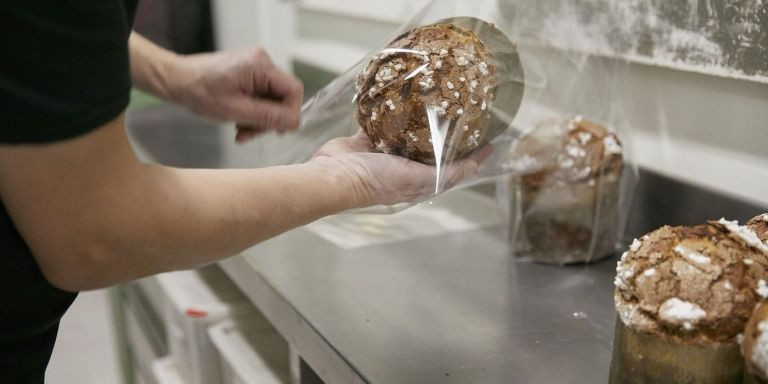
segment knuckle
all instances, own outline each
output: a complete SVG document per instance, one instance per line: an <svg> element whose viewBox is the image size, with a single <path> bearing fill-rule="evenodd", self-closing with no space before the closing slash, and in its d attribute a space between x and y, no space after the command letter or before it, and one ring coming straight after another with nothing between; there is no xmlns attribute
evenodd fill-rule
<svg viewBox="0 0 768 384"><path fill-rule="evenodd" d="M303 94L304 92L304 86L302 82L295 78L292 78L292 85L291 87L293 91L297 94Z"/></svg>
<svg viewBox="0 0 768 384"><path fill-rule="evenodd" d="M285 123L284 122L284 118L282 114L275 108L267 108L264 115L265 125L270 128L274 129L278 129L283 127Z"/></svg>
<svg viewBox="0 0 768 384"><path fill-rule="evenodd" d="M300 124L301 123L299 114L297 113L291 113L287 120L287 128L292 129L293 129L297 128Z"/></svg>
<svg viewBox="0 0 768 384"><path fill-rule="evenodd" d="M258 59L263 59L266 54L266 53L262 47L254 47L250 49L249 53L253 58Z"/></svg>
<svg viewBox="0 0 768 384"><path fill-rule="evenodd" d="M265 66L271 64L271 59L268 53L261 47L256 47L251 50L250 54L254 61L260 63Z"/></svg>

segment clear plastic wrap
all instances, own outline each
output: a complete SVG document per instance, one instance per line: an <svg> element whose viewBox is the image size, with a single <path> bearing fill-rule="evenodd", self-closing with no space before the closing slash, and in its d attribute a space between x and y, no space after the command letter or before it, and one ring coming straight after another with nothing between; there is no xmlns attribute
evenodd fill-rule
<svg viewBox="0 0 768 384"><path fill-rule="evenodd" d="M587 53L553 50L548 44L550 31L530 9L538 6L527 2L484 0L469 2L461 0L436 0L431 2L380 46L314 96L303 108L301 128L297 134L278 139L272 146L277 153L269 154L274 164L298 163L309 160L322 145L334 138L351 136L362 130L367 134L375 151L402 156L435 167L435 177L432 197L458 185L450 174L451 167L468 158L479 162L477 171L461 180L458 188L505 175L535 172L545 163L556 157L557 153L538 153L534 161L521 162L513 157L517 138L539 122L549 118L585 114L617 130L624 128L621 118L621 86L615 81L622 62L598 59ZM589 71L589 82L581 79ZM402 205L388 210L393 211L408 205Z"/></svg>
<svg viewBox="0 0 768 384"><path fill-rule="evenodd" d="M465 185L509 172L508 162L503 161L517 132L512 123L521 104L525 88L523 66L509 30L500 29L495 1L485 1L471 7L460 1L434 1L399 29L396 35L322 90L303 106L302 123L298 134L279 139L271 145L280 153L270 154L273 164L299 163L310 159L322 145L334 138L351 136L362 130L368 135L376 151L401 156L435 167L432 195L422 197L428 199L454 186L455 181L449 174L453 164L471 157L480 163L477 172L461 181ZM387 209L390 213L409 205L405 204Z"/></svg>
<svg viewBox="0 0 768 384"><path fill-rule="evenodd" d="M613 255L621 245L635 171L627 160L620 135L611 129L581 116L566 118L553 118L541 122L517 140L512 150L511 160L513 164L519 164L526 170L501 179L497 185L497 192L506 222L506 231L512 250L516 256L529 258L538 262L564 264L591 262Z"/></svg>
<svg viewBox="0 0 768 384"><path fill-rule="evenodd" d="M517 257L558 265L593 262L612 255L622 247L624 230L637 177L637 168L632 155L632 131L625 112L631 96L626 87L627 62L611 55L586 48L609 41L610 25L602 26L606 35L602 36L593 28L588 35L583 29L586 21L573 22L582 17L571 2L562 0L545 0L532 4L524 4L520 1L500 2L500 10L519 33L515 35L526 72L526 95L514 122L518 135L508 148L506 161L513 170L497 180L497 195L506 224L505 228L512 252ZM547 15L566 13L570 8L574 17L554 20ZM597 17L621 10L605 7L591 16ZM587 41L596 37L605 39L597 42Z"/></svg>

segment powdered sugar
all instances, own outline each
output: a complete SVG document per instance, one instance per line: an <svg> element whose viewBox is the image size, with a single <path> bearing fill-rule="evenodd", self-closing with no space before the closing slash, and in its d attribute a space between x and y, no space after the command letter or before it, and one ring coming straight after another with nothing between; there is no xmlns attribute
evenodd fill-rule
<svg viewBox="0 0 768 384"><path fill-rule="evenodd" d="M375 76L375 80L378 82L390 81L394 79L397 75L396 71L393 71L393 69L388 67L382 67Z"/></svg>
<svg viewBox="0 0 768 384"><path fill-rule="evenodd" d="M699 305L673 297L664 302L659 309L659 317L669 323L682 325L687 330L692 330L695 323L706 316L708 314Z"/></svg>
<svg viewBox="0 0 768 384"><path fill-rule="evenodd" d="M628 257L628 252L623 252L625 253L622 253L620 260L621 263L626 262L626 260Z"/></svg>
<svg viewBox="0 0 768 384"><path fill-rule="evenodd" d="M650 277L656 274L656 269L654 268L649 268L643 272L643 276L648 277Z"/></svg>
<svg viewBox="0 0 768 384"><path fill-rule="evenodd" d="M383 140L381 140L375 144L377 149L378 150L383 153L389 154L392 152L391 150Z"/></svg>
<svg viewBox="0 0 768 384"><path fill-rule="evenodd" d="M626 288L628 280L634 276L635 272L635 268L626 264L623 259L618 262L616 270L617 274L614 281L614 285L620 288Z"/></svg>
<svg viewBox="0 0 768 384"><path fill-rule="evenodd" d="M566 169L571 168L574 166L574 160L571 158L563 158L559 163L559 164L562 169Z"/></svg>
<svg viewBox="0 0 768 384"><path fill-rule="evenodd" d="M471 146L475 146L479 145L480 133L480 131L479 130L475 130L472 135L469 136L468 140L468 144Z"/></svg>
<svg viewBox="0 0 768 384"><path fill-rule="evenodd" d="M613 135L608 135L603 139L603 143L605 150L605 155L620 155L622 152L622 148Z"/></svg>
<svg viewBox="0 0 768 384"><path fill-rule="evenodd" d="M490 74L487 63L483 62L481 62L478 66L478 68L482 75L486 76Z"/></svg>
<svg viewBox="0 0 768 384"><path fill-rule="evenodd" d="M640 248L642 244L638 239L634 239L632 243L629 248L631 252L637 252Z"/></svg>
<svg viewBox="0 0 768 384"><path fill-rule="evenodd" d="M565 148L566 153L571 156L574 157L583 157L586 155L586 151L578 146L574 145L567 145Z"/></svg>
<svg viewBox="0 0 768 384"><path fill-rule="evenodd" d="M698 264L710 264L710 258L702 254L681 245L677 245L674 249L674 251L683 257L691 262Z"/></svg>
<svg viewBox="0 0 768 384"><path fill-rule="evenodd" d="M760 250L768 255L768 245L762 242L758 237L752 230L745 226L739 226L737 221L729 221L722 218L717 222L722 225L732 233L736 235L746 242L749 245Z"/></svg>
<svg viewBox="0 0 768 384"><path fill-rule="evenodd" d="M620 304L620 301L617 300L616 310L620 318L625 325L629 326L632 324L632 320L636 312L636 306L631 304Z"/></svg>
<svg viewBox="0 0 768 384"><path fill-rule="evenodd" d="M514 160L511 165L511 169L517 173L523 174L540 168L541 166L541 162L535 158L528 154L524 154L523 156L518 159Z"/></svg>
<svg viewBox="0 0 768 384"><path fill-rule="evenodd" d="M435 83L433 78L431 77L426 77L426 76L420 81L419 82L420 87L421 86L422 90L427 91L432 89L435 87Z"/></svg>
<svg viewBox="0 0 768 384"><path fill-rule="evenodd" d="M577 136L581 145L586 145L592 137L592 136L590 133L586 132L579 132Z"/></svg>
<svg viewBox="0 0 768 384"><path fill-rule="evenodd" d="M756 289L756 293L762 297L763 298L768 298L768 285L766 285L766 281L762 279L761 278L758 282L758 286Z"/></svg>

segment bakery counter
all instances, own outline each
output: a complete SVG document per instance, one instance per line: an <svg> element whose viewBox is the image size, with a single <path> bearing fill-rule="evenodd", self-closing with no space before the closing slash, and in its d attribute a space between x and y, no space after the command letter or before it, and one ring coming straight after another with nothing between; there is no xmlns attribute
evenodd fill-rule
<svg viewBox="0 0 768 384"><path fill-rule="evenodd" d="M468 230L445 230L441 233L365 245L342 234L344 221L367 220L351 218L316 223L290 232L248 250L243 254L220 264L326 383L596 383L607 382L612 349L613 326L615 319L612 294L615 259L594 265L563 268L520 262L510 257L498 227L486 222ZM471 212L493 208L466 191L437 200L434 205L416 209L424 211L447 209L473 223ZM378 222L398 219L381 216Z"/></svg>
<svg viewBox="0 0 768 384"><path fill-rule="evenodd" d="M363 383L608 383L615 315L612 303L615 257L589 266L559 267L527 263L511 257L501 231L495 206L491 200L470 192L449 193L430 205L426 204L395 216L364 215L328 218L284 234L220 263L224 270L262 312L321 379L330 384ZM145 160L183 167L246 167L258 164L253 146L229 148L230 132L220 131L176 108L160 108L132 113L129 120L132 139ZM641 171L626 236L632 239L664 224L677 225L694 224L723 216L744 221L767 208L749 205L652 173ZM302 365L302 383L316 382L303 374L307 365Z"/></svg>

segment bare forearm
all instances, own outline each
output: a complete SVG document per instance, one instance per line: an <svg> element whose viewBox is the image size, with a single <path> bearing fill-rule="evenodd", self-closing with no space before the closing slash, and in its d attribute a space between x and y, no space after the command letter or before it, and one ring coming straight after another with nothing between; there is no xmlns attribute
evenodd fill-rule
<svg viewBox="0 0 768 384"><path fill-rule="evenodd" d="M133 178L129 185L112 185L116 189L105 196L93 212L100 215L88 226L95 231L92 238L99 240L96 254L105 258L103 265L91 265L84 270L98 273L77 279L93 285L82 288L94 288L158 272L195 267L235 254L252 245L288 230L354 205L342 179L315 165L297 165L255 170L182 170L146 165L141 176ZM88 261L100 264L98 256Z"/></svg>
<svg viewBox="0 0 768 384"><path fill-rule="evenodd" d="M47 278L61 288L72 290L92 289L163 271L199 266L234 254L250 246L289 229L357 205L357 194L348 176L331 166L324 166L322 162L263 169L241 170L184 170L140 163L134 155L126 137L121 116L104 127L80 138L43 147L5 147L0 150L0 190L4 202Z"/></svg>

